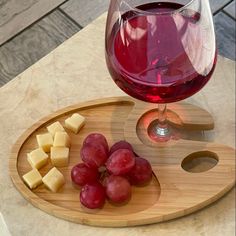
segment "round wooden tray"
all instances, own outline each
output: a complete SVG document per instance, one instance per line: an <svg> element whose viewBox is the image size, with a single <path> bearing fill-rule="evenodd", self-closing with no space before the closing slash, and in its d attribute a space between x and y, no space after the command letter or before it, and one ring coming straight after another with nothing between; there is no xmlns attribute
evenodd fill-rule
<svg viewBox="0 0 236 236"><path fill-rule="evenodd" d="M117 98L107 98L88 102L68 107L53 114L39 121L25 132L19 139L13 147L9 165L10 175L16 187L25 198L35 206L54 216L78 223L98 226L117 227L140 225L165 221L186 215L200 209L217 200L233 187L235 183L235 175L234 160L235 150L227 146L213 143L188 140L171 141L167 143L156 143L149 138L146 132L147 124L157 118L156 105L137 101L128 97L119 97ZM73 166L80 162L80 149L84 138L91 132L101 132L106 136L110 145L115 142L124 139L132 144L136 153L148 159L152 164L154 176L150 184L144 187L132 187L132 198L128 204L121 206L114 206L107 201L103 209L97 210L89 210L82 207L79 200L79 190L73 187L70 178L70 171ZM86 126L76 135L68 131L72 141L69 166L58 169L65 175L66 183L58 193L52 193L42 185L32 191L23 183L22 176L31 169L27 161L26 154L37 147L36 135L46 132L46 126L56 121L62 122L75 111L86 117ZM209 113L196 106L181 102L182 103L170 104L168 111L168 118L173 125L187 129L190 134L194 130L205 130L214 129L213 120ZM204 156L208 156L217 163L213 168L203 171L191 169L191 163ZM43 176L53 165L49 164L40 170Z"/></svg>

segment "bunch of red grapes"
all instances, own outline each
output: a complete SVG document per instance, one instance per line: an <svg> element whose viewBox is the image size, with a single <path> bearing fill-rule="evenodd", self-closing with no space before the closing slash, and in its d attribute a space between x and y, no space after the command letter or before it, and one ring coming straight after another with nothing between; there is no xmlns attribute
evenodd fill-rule
<svg viewBox="0 0 236 236"><path fill-rule="evenodd" d="M84 163L80 163L72 168L71 173L71 178L74 184L82 187L80 194L80 202L86 207L92 209L100 208L104 205L106 198L113 203L118 203L118 204L126 202L131 198L131 185L138 185L138 186L146 184L152 179L152 169L150 164L146 159L139 157L135 154L131 145L125 141L116 142L109 150L109 147L106 139L102 134L94 133L87 136L81 149L81 157Z"/></svg>

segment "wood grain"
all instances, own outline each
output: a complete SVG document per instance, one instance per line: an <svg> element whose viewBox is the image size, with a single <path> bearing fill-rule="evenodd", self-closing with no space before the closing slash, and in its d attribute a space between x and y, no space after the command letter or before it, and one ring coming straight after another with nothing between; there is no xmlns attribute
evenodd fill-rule
<svg viewBox="0 0 236 236"><path fill-rule="evenodd" d="M68 107L48 116L35 124L22 135L13 147L9 165L10 175L16 187L27 200L37 207L55 216L75 222L90 225L115 227L141 225L164 221L180 217L200 209L215 201L221 197L234 186L235 181L234 158L235 150L223 145L205 142L186 140L171 141L167 143L156 143L149 139L147 144L142 138L145 134L143 126L138 119L146 116L148 111L155 109L155 105L148 105L143 102L139 102L127 97L100 99ZM116 141L125 139L133 145L135 152L151 161L154 175L150 184L144 187L133 187L132 198L128 204L118 207L107 202L102 210L90 210L83 208L79 201L79 190L73 187L70 178L70 169L80 161L79 152L85 137L92 132L101 132L106 136L110 145ZM46 126L57 120L63 123L73 112L78 112L86 117L86 124L77 136L68 130L71 140L70 161L68 167L58 168L65 175L66 185L57 193L52 193L42 185L32 191L23 183L22 176L31 169L26 157L28 152L37 147L35 135L46 132ZM188 129L207 129L212 127L212 119L209 113L195 106L184 103L177 103L169 107L171 111L177 114L183 128L187 125ZM208 171L197 173L191 173L186 171L181 167L182 163L206 154L210 153L219 162L216 166ZM52 166L50 163L40 171L44 176Z"/></svg>
<svg viewBox="0 0 236 236"><path fill-rule="evenodd" d="M212 13L214 14L218 11L220 10L229 3L232 1L230 0L209 0L210 2Z"/></svg>
<svg viewBox="0 0 236 236"><path fill-rule="evenodd" d="M60 6L60 10L61 9L83 27L87 25L93 20L103 13L108 10L108 8L110 0L71 0Z"/></svg>
<svg viewBox="0 0 236 236"><path fill-rule="evenodd" d="M108 8L110 0L86 0L88 1L82 0L70 0L59 7L61 8L61 9L83 27L87 25L93 20L97 17L104 12L108 10ZM218 11L230 2L232 0L210 0L210 3L213 14L214 13Z"/></svg>
<svg viewBox="0 0 236 236"><path fill-rule="evenodd" d="M214 18L216 33L218 53L230 59L235 60L236 60L235 49L236 30L235 21L231 18L222 12L219 12Z"/></svg>
<svg viewBox="0 0 236 236"><path fill-rule="evenodd" d="M233 18L236 19L236 0L235 0L232 2L224 8L224 12L225 12Z"/></svg>
<svg viewBox="0 0 236 236"><path fill-rule="evenodd" d="M4 84L33 64L51 51L67 39L80 30L80 28L67 18L66 19L65 15L58 10L57 10L52 13L38 22L22 33L10 41L3 45L0 49L0 87Z"/></svg>
<svg viewBox="0 0 236 236"><path fill-rule="evenodd" d="M15 0L2 0L0 3L0 45L21 31L52 10L64 2L65 0L23 0L19 1Z"/></svg>

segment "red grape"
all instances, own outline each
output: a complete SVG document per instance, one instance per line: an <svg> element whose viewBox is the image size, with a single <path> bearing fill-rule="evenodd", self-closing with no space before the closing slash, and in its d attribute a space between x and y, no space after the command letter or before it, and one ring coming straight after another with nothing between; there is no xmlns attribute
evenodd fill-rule
<svg viewBox="0 0 236 236"><path fill-rule="evenodd" d="M98 170L97 169L88 167L86 164L82 163L80 163L72 168L71 173L71 178L74 184L75 183L77 185L83 186L88 183L91 183L97 180L99 176Z"/></svg>
<svg viewBox="0 0 236 236"><path fill-rule="evenodd" d="M95 145L91 144L93 145L86 143L88 144L83 145L83 146L81 150L81 157L84 162L89 166L93 168L98 168L103 165L104 165L108 158L108 155L103 145L99 144Z"/></svg>
<svg viewBox="0 0 236 236"><path fill-rule="evenodd" d="M129 173L128 176L128 178L131 184L136 185L141 185L145 184L151 180L152 176L152 169L150 164L146 159L139 157L135 157L135 165Z"/></svg>
<svg viewBox="0 0 236 236"><path fill-rule="evenodd" d="M135 162L135 158L133 152L127 149L119 149L111 154L106 163L107 170L111 173L115 175L123 175L128 173L134 166Z"/></svg>
<svg viewBox="0 0 236 236"><path fill-rule="evenodd" d="M106 197L105 188L99 182L95 182L91 184L87 184L81 189L80 196L80 202L86 207L91 209L100 208L104 205Z"/></svg>
<svg viewBox="0 0 236 236"><path fill-rule="evenodd" d="M109 156L110 155L116 151L120 149L127 149L133 152L133 148L132 148L131 144L125 141L120 141L116 143L110 148Z"/></svg>
<svg viewBox="0 0 236 236"><path fill-rule="evenodd" d="M128 200L131 196L131 186L127 179L124 178L124 177L112 175L106 178L106 194L107 196L112 202L117 203L121 203Z"/></svg>
<svg viewBox="0 0 236 236"><path fill-rule="evenodd" d="M97 146L95 145L100 145L104 146L106 152L108 155L109 149L108 144L106 139L104 135L97 133L93 133L89 134L86 138L83 143L83 145L89 144L93 145Z"/></svg>

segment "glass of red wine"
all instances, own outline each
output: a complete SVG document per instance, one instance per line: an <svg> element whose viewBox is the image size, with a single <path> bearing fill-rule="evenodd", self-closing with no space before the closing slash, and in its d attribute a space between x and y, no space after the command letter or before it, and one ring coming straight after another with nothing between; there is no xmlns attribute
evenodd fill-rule
<svg viewBox="0 0 236 236"><path fill-rule="evenodd" d="M105 44L106 50L106 60L109 71L116 84L125 92L131 96L140 100L158 104L158 114L157 121L149 134L155 141L167 141L171 139L177 139L178 135L168 122L166 104L182 100L191 96L204 87L211 77L216 65L217 54L214 28L211 10L208 0L173 0L167 1L163 0L159 1L141 0L111 0L107 19Z"/></svg>

